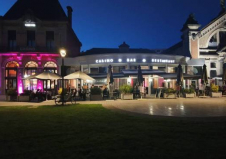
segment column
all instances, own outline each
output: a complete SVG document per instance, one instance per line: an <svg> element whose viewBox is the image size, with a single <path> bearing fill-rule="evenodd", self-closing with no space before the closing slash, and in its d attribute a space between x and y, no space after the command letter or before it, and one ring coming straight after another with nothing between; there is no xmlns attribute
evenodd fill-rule
<svg viewBox="0 0 226 159"><path fill-rule="evenodd" d="M17 73L17 89L19 94L23 93L24 89L23 84L23 68L19 67Z"/></svg>
<svg viewBox="0 0 226 159"><path fill-rule="evenodd" d="M43 85L43 81L42 80L38 80L37 83L37 89L39 89L43 91L43 87L44 89ZM37 73L39 73L43 72L43 68L40 66L39 66L37 70ZM40 63L38 64L40 65Z"/></svg>

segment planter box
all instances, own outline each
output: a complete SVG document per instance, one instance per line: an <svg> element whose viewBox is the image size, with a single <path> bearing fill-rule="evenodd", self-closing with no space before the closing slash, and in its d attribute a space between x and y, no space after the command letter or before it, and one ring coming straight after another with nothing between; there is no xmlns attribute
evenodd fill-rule
<svg viewBox="0 0 226 159"><path fill-rule="evenodd" d="M124 100L133 100L133 94L121 94L121 99Z"/></svg>
<svg viewBox="0 0 226 159"><path fill-rule="evenodd" d="M211 97L219 97L217 98L222 97L222 92L211 92Z"/></svg>
<svg viewBox="0 0 226 159"><path fill-rule="evenodd" d="M176 98L176 94L170 94L164 93L163 97L166 99L175 99Z"/></svg>
<svg viewBox="0 0 226 159"><path fill-rule="evenodd" d="M0 101L6 101L7 97L6 99L6 95L0 95Z"/></svg>
<svg viewBox="0 0 226 159"><path fill-rule="evenodd" d="M195 94L194 93L188 94L186 92L185 97L186 98L194 98L195 96Z"/></svg>
<svg viewBox="0 0 226 159"><path fill-rule="evenodd" d="M90 101L98 101L103 100L102 95L90 95Z"/></svg>
<svg viewBox="0 0 226 159"><path fill-rule="evenodd" d="M28 96L18 96L18 101L21 102L29 102L30 101L30 97Z"/></svg>
<svg viewBox="0 0 226 159"><path fill-rule="evenodd" d="M6 95L6 101L18 101L18 96L12 96Z"/></svg>

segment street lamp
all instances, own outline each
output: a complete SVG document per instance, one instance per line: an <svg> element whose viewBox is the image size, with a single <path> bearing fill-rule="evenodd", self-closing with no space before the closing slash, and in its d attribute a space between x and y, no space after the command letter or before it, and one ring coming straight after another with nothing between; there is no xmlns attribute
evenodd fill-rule
<svg viewBox="0 0 226 159"><path fill-rule="evenodd" d="M62 81L62 105L64 105L64 58L66 55L66 51L63 47L61 50L60 48L60 54L62 58L62 67L61 71Z"/></svg>

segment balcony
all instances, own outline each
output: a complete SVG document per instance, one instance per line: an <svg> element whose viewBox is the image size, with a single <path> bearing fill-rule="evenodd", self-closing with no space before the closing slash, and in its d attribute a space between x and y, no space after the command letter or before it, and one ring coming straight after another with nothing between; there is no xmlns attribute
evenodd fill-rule
<svg viewBox="0 0 226 159"><path fill-rule="evenodd" d="M0 52L52 52L50 53L58 52L58 48L56 47L51 48L47 47L37 47L39 46L35 47L21 46L17 47L11 47L13 48L5 47L0 47Z"/></svg>

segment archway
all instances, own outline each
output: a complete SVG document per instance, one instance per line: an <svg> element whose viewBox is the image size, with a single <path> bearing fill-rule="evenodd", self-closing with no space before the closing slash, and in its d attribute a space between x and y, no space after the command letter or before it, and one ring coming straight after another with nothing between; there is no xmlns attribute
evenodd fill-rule
<svg viewBox="0 0 226 159"><path fill-rule="evenodd" d="M32 75L35 75L37 72L38 64L36 62L32 61L28 62L27 62L25 66L24 73L24 77L28 77ZM37 79L32 79L28 80L24 80L24 86L26 90L37 90Z"/></svg>

